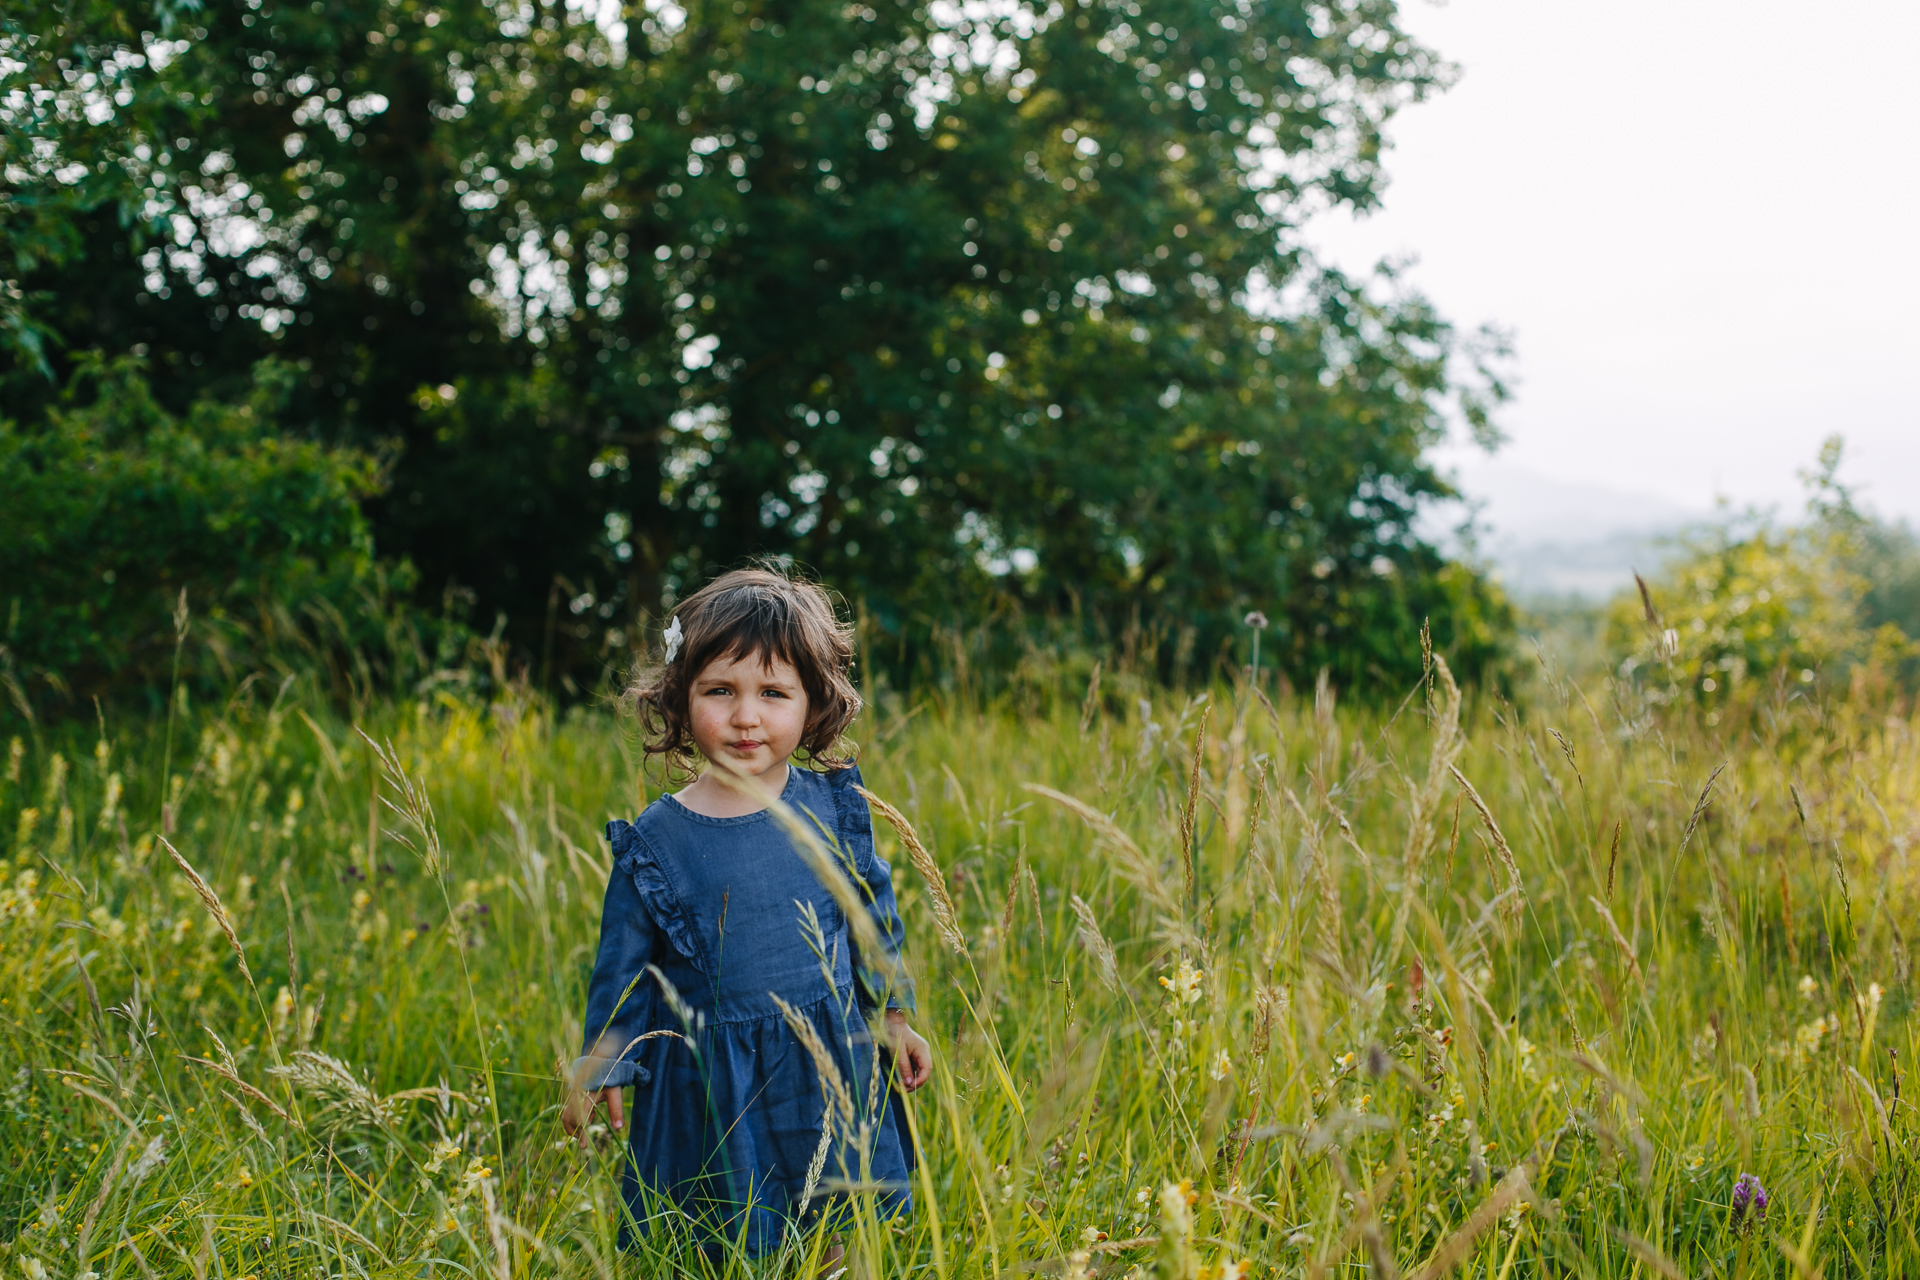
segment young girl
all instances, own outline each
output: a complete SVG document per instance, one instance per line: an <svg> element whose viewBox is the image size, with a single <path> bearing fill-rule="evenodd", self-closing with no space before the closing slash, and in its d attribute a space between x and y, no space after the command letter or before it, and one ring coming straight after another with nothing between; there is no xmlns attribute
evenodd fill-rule
<svg viewBox="0 0 1920 1280"><path fill-rule="evenodd" d="M654 800L635 822L615 821L607 827L615 864L605 898L598 955L588 991L585 1040L563 1122L579 1134L602 1103L613 1131L624 1128L622 1094L634 1086L631 1150L622 1189L636 1225L662 1200L683 1211L707 1243L738 1242L756 1256L780 1245L789 1228L825 1207L835 1183L879 1184L882 1217L909 1210L913 1147L887 1077L890 1058L905 1090L917 1089L930 1076L929 1046L906 1024L913 994L896 961L903 932L887 863L877 856L858 769L833 750L862 703L849 680L851 643L821 588L760 569L728 572L682 603L668 632L664 666L630 691L648 735L646 751L684 765L696 751L708 766L686 790ZM843 910L768 809L775 796L821 834L869 913L886 955L861 955ZM809 768L788 764L801 751Z"/></svg>

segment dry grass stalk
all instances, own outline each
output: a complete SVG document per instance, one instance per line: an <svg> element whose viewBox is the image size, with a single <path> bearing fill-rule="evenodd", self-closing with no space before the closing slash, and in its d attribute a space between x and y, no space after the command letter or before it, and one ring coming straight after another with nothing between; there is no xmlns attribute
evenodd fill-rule
<svg viewBox="0 0 1920 1280"><path fill-rule="evenodd" d="M355 1128L389 1129L395 1118L391 1099L382 1097L355 1076L347 1064L329 1055L309 1050L296 1050L288 1064L271 1068L268 1073L282 1078L313 1097L319 1108L313 1125L323 1139L330 1140ZM435 1094L437 1090L421 1090L416 1094Z"/></svg>
<svg viewBox="0 0 1920 1280"><path fill-rule="evenodd" d="M1500 861L1508 876L1508 889L1514 896L1507 901L1511 904L1503 908L1509 919L1519 916L1524 907L1524 889L1515 857L1491 811L1477 791L1455 765L1449 765L1449 772L1460 786L1481 817Z"/></svg>
<svg viewBox="0 0 1920 1280"><path fill-rule="evenodd" d="M1702 817L1712 801L1714 789L1718 779L1728 766L1729 762L1723 761L1711 773L1700 794L1692 811L1678 851L1682 854L1690 842Z"/></svg>
<svg viewBox="0 0 1920 1280"><path fill-rule="evenodd" d="M372 1252L389 1266L393 1265L391 1260L383 1250L369 1238L347 1223L310 1209L306 1213L314 1223L348 1239Z"/></svg>
<svg viewBox="0 0 1920 1280"><path fill-rule="evenodd" d="M1359 859L1361 867L1371 883L1374 876L1373 858L1361 843L1348 818L1330 799L1324 799L1323 804L1332 813L1337 828L1340 832L1343 840Z"/></svg>
<svg viewBox="0 0 1920 1280"><path fill-rule="evenodd" d="M1633 575L1643 606L1643 619L1651 627L1661 627L1661 617L1652 599L1650 589L1643 577L1634 570Z"/></svg>
<svg viewBox="0 0 1920 1280"><path fill-rule="evenodd" d="M1560 781L1550 768L1539 750L1534 737L1530 734L1521 734L1530 757L1542 779L1553 793L1556 803L1564 805L1564 791Z"/></svg>
<svg viewBox="0 0 1920 1280"><path fill-rule="evenodd" d="M681 1037L698 1053L697 1044L690 1037L700 1031L705 1025L704 1013L694 1008L685 998L675 985L657 965L647 964L645 973L654 979L667 1006L689 1035Z"/></svg>
<svg viewBox="0 0 1920 1280"><path fill-rule="evenodd" d="M1736 1064L1735 1073L1740 1083L1742 1092L1741 1096L1742 1114L1747 1120L1754 1121L1760 1119L1762 1113L1758 1092L1757 1080L1752 1070L1744 1064Z"/></svg>
<svg viewBox="0 0 1920 1280"><path fill-rule="evenodd" d="M1029 900L1035 912L1037 930L1041 944L1045 946L1046 936L1046 927L1044 909L1038 883L1037 876L1030 865L1023 865L1022 881L1028 893Z"/></svg>
<svg viewBox="0 0 1920 1280"><path fill-rule="evenodd" d="M1606 896L1610 899L1614 888L1622 830L1622 820L1616 820L1611 842L1606 880Z"/></svg>
<svg viewBox="0 0 1920 1280"><path fill-rule="evenodd" d="M1609 1109L1598 1105L1585 1117L1605 1143L1622 1155L1631 1152L1635 1160L1639 1179L1643 1185L1651 1178L1655 1154L1651 1142L1646 1136L1641 1114L1647 1103L1646 1096L1636 1083L1618 1075L1592 1052L1579 1052L1569 1055L1569 1060L1593 1076L1604 1086L1607 1094L1622 1102L1625 1114L1624 1133L1602 1120Z"/></svg>
<svg viewBox="0 0 1920 1280"><path fill-rule="evenodd" d="M1298 797L1291 788L1285 788L1284 793L1301 822L1303 837L1307 845L1317 889L1320 907L1318 924L1322 949L1338 957L1341 910L1339 889L1319 829L1308 816Z"/></svg>
<svg viewBox="0 0 1920 1280"><path fill-rule="evenodd" d="M119 1237L120 1242L117 1247L128 1250L136 1261L144 1280L158 1280L157 1273L153 1270L144 1253L133 1238L128 1235L125 1225L120 1228Z"/></svg>
<svg viewBox="0 0 1920 1280"><path fill-rule="evenodd" d="M280 1119L297 1127L303 1127L283 1108L269 1096L240 1077L231 1066L201 1058L182 1055L183 1061L212 1071L226 1079L248 1096L257 1100L274 1112Z"/></svg>
<svg viewBox="0 0 1920 1280"><path fill-rule="evenodd" d="M999 928L999 935L1002 940L1011 938L1019 904L1019 897L1025 871L1024 857L1017 856L1012 875L1008 879L1006 893Z"/></svg>
<svg viewBox="0 0 1920 1280"><path fill-rule="evenodd" d="M1437 1280L1449 1274L1471 1249L1476 1240L1530 1191L1526 1168L1522 1166L1511 1170L1458 1229L1442 1242L1414 1274L1411 1280Z"/></svg>
<svg viewBox="0 0 1920 1280"><path fill-rule="evenodd" d="M76 1248L77 1260L83 1271L87 1269L89 1244L99 1215L116 1187L130 1149L137 1136L137 1131L130 1129L118 1148L94 1198L85 1215L77 1237Z"/></svg>
<svg viewBox="0 0 1920 1280"><path fill-rule="evenodd" d="M810 1205L818 1190L828 1154L832 1144L832 1119L833 1103L827 1100L820 1122L820 1138L808 1167L802 1193L797 1203L803 1207Z"/></svg>
<svg viewBox="0 0 1920 1280"><path fill-rule="evenodd" d="M1442 690L1426 781L1413 796L1402 868L1402 896L1392 932L1393 950L1397 953L1403 944L1421 867L1437 839L1437 816L1441 812L1446 779L1463 745L1459 725L1462 696L1446 662L1438 655L1431 655L1430 670Z"/></svg>
<svg viewBox="0 0 1920 1280"><path fill-rule="evenodd" d="M78 1078L69 1073L59 1072L56 1074L64 1086L103 1105L124 1125L130 1128L136 1127L133 1121L108 1097L80 1083Z"/></svg>
<svg viewBox="0 0 1920 1280"><path fill-rule="evenodd" d="M1087 733L1100 707L1100 685L1103 672L1104 660L1098 658L1093 666L1082 708L1079 724L1079 731L1083 736Z"/></svg>
<svg viewBox="0 0 1920 1280"><path fill-rule="evenodd" d="M850 1138L856 1133L856 1115L853 1097L835 1060L810 1019L775 993L769 992L770 997L779 1009L786 1023L814 1062L820 1075L823 1095L830 1108L838 1111L843 1135Z"/></svg>
<svg viewBox="0 0 1920 1280"><path fill-rule="evenodd" d="M1052 800L1075 813L1092 829L1098 841L1117 855L1121 872L1162 914L1167 925L1185 937L1183 907L1158 869L1134 840L1110 817L1075 797L1040 784L1024 784L1024 789Z"/></svg>
<svg viewBox="0 0 1920 1280"><path fill-rule="evenodd" d="M502 1228L503 1217L498 1208L491 1178L482 1178L478 1184L491 1247L493 1252L496 1271L496 1280L512 1280L512 1260Z"/></svg>
<svg viewBox="0 0 1920 1280"><path fill-rule="evenodd" d="M244 951L228 913L216 892L168 840L162 835L159 841L185 876L228 941L238 960L241 971L249 987L256 989Z"/></svg>
<svg viewBox="0 0 1920 1280"><path fill-rule="evenodd" d="M1254 988L1255 1022L1250 1047L1251 1051L1256 1058L1263 1058L1270 1045L1272 1032L1278 1018L1290 1005L1290 993L1284 988L1261 984Z"/></svg>
<svg viewBox="0 0 1920 1280"><path fill-rule="evenodd" d="M1092 908L1078 894L1070 896L1071 906L1078 922L1078 937L1093 959L1102 982L1110 991L1119 992L1119 984L1116 955L1113 948L1100 929Z"/></svg>
<svg viewBox="0 0 1920 1280"><path fill-rule="evenodd" d="M1616 1227L1611 1229L1613 1237L1648 1268L1669 1280L1686 1280L1685 1273L1650 1242Z"/></svg>
<svg viewBox="0 0 1920 1280"><path fill-rule="evenodd" d="M1561 749L1564 757L1575 774L1578 784L1584 792L1584 778L1578 766L1575 756L1575 751L1570 739L1557 728L1549 727L1547 731Z"/></svg>
<svg viewBox="0 0 1920 1280"><path fill-rule="evenodd" d="M1126 1252L1159 1244L1159 1236L1140 1236L1116 1240L1099 1241L1086 1245L1086 1252L1093 1254L1109 1254Z"/></svg>
<svg viewBox="0 0 1920 1280"><path fill-rule="evenodd" d="M1877 1118L1879 1128L1890 1152L1899 1150L1900 1146L1891 1128L1889 1114L1886 1106L1872 1083L1852 1065L1848 1065L1844 1069L1853 1082L1865 1092L1872 1105Z"/></svg>
<svg viewBox="0 0 1920 1280"><path fill-rule="evenodd" d="M1038 1163L1045 1145L1077 1124L1076 1117L1089 1090L1097 1079L1107 1039L1102 1034L1083 1038L1069 1031L1058 1055L1039 1083L1030 1108L1025 1118L1026 1146L1023 1163L1030 1167Z"/></svg>
<svg viewBox="0 0 1920 1280"><path fill-rule="evenodd" d="M1182 816L1181 834L1183 850L1183 901L1190 903L1194 901L1196 885L1196 868L1198 815L1197 811L1208 730L1212 708L1210 703L1203 710L1195 741L1188 793Z"/></svg>
<svg viewBox="0 0 1920 1280"><path fill-rule="evenodd" d="M1226 752L1223 770L1225 778L1225 840L1222 852L1227 860L1223 884L1231 878L1232 859L1248 826L1249 788L1246 768L1248 727L1243 707L1236 704L1231 728L1226 741Z"/></svg>
<svg viewBox="0 0 1920 1280"><path fill-rule="evenodd" d="M253 1115L247 1105L237 1096L229 1090L221 1089L219 1093L230 1102L243 1122L254 1135L263 1142L270 1143L271 1138L267 1131Z"/></svg>
<svg viewBox="0 0 1920 1280"><path fill-rule="evenodd" d="M1401 1280L1402 1273L1382 1231L1377 1207L1406 1168L1404 1156L1398 1156L1387 1164L1369 1189L1356 1183L1343 1152L1333 1152L1327 1166L1335 1173L1353 1207L1353 1213L1336 1249L1322 1250L1310 1259L1306 1273L1324 1275L1329 1262L1347 1252L1356 1236L1368 1252L1372 1275L1383 1280Z"/></svg>
<svg viewBox="0 0 1920 1280"><path fill-rule="evenodd" d="M1624 934L1607 905L1598 898L1590 896L1589 900L1594 906L1607 926L1615 945L1627 962L1635 978L1644 988L1645 978L1634 948Z"/></svg>
<svg viewBox="0 0 1920 1280"><path fill-rule="evenodd" d="M654 1030L634 1037L612 1058L617 1061L622 1058L637 1045L654 1038L675 1038L687 1043L687 1038L679 1032L668 1030ZM438 1089L405 1091L406 1093L391 1095L395 1098L417 1094L432 1094L438 1096L442 1091ZM461 1096L453 1093L449 1091L449 1096Z"/></svg>
<svg viewBox="0 0 1920 1280"><path fill-rule="evenodd" d="M907 851L909 860L927 884L932 910L938 930L953 951L964 958L969 956L964 936L958 923L956 912L940 867L903 814L893 806L862 787L855 787L857 791L881 817L891 825Z"/></svg>
<svg viewBox="0 0 1920 1280"><path fill-rule="evenodd" d="M404 767L390 741L382 745L357 728L357 732L379 760L387 787L401 796L398 805L381 793L379 802L397 816L414 833L411 837L403 831L389 831L385 833L420 855L429 875L438 876L444 867L444 857L431 800L424 786L416 783ZM374 850L370 844L367 853L370 863L374 860Z"/></svg>

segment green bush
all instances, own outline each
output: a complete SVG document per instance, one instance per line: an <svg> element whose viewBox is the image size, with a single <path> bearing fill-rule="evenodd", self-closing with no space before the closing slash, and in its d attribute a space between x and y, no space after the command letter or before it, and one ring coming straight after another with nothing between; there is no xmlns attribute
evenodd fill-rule
<svg viewBox="0 0 1920 1280"><path fill-rule="evenodd" d="M139 359L84 362L44 421L28 426L0 421L0 606L6 621L0 656L14 710L31 717L35 702L85 707L94 697L163 697L175 681L228 683L264 663L280 665L325 653L348 684L375 675L365 652L386 655L383 670L398 673L392 656L421 646L386 603L387 594L409 586L407 569L379 566L360 500L379 489L379 468L366 453L286 437L276 425L295 384L293 372L274 361L262 362L244 396L231 402L203 398L177 418L156 400Z"/></svg>
<svg viewBox="0 0 1920 1280"><path fill-rule="evenodd" d="M1836 436L1824 444L1817 469L1804 474L1810 491L1805 521L1783 526L1753 513L1702 527L1680 541L1681 555L1667 573L1637 596L1622 596L1609 608L1609 641L1624 675L1642 671L1669 696L1689 694L1707 705L1721 705L1773 684L1811 686L1824 675L1885 693L1896 683L1911 686L1920 650L1911 638L1920 627L1920 552L1905 525L1889 525L1857 510L1848 491L1836 479L1842 444Z"/></svg>

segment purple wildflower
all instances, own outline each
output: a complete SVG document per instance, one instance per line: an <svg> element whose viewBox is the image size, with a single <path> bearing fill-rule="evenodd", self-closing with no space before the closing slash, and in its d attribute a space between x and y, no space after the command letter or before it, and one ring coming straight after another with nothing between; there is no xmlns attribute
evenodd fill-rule
<svg viewBox="0 0 1920 1280"><path fill-rule="evenodd" d="M1769 1202L1769 1193L1756 1175L1742 1172L1737 1178L1732 1191L1731 1208L1735 1223L1743 1225L1750 1209L1754 1219L1764 1218Z"/></svg>

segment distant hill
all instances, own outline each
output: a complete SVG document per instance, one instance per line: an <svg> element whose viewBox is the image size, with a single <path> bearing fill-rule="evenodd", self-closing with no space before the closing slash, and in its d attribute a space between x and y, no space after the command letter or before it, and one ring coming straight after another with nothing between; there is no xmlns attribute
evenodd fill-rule
<svg viewBox="0 0 1920 1280"><path fill-rule="evenodd" d="M1477 557L1492 564L1511 593L1520 598L1557 597L1600 601L1632 585L1632 571L1650 572L1665 558L1665 539L1709 514L1654 495L1629 492L1554 478L1502 461L1475 458L1461 462L1456 475L1460 487L1479 508Z"/></svg>

